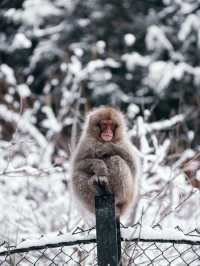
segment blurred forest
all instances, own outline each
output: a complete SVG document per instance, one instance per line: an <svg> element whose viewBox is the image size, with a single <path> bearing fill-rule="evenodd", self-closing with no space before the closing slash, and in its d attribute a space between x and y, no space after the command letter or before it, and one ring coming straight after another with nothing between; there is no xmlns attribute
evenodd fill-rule
<svg viewBox="0 0 200 266"><path fill-rule="evenodd" d="M0 6L0 158L0 239L18 241L23 236L60 230L64 228L68 231L80 222L77 214L73 209L70 201L68 169L70 154L77 142L86 112L94 107L102 105L112 105L121 109L126 115L130 137L141 151L144 173L140 181L140 194L137 206L137 215L128 219L132 223L143 215L143 222L151 226L158 224L172 227L179 225L190 228L198 227L200 220L199 204L200 200L200 70L200 0L150 0L146 1L114 0L1 0Z"/></svg>

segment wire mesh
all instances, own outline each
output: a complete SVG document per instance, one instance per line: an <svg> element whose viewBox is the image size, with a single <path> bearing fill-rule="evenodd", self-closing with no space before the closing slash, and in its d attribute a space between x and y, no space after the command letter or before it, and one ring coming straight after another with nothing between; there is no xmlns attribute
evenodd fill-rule
<svg viewBox="0 0 200 266"><path fill-rule="evenodd" d="M5 266L12 265L19 266L17 265L24 266L29 266L33 265L38 266L51 266L72 265L74 266L79 265L83 265L83 263L87 262L87 265L97 265L96 246L95 244L82 244L77 246L71 247L67 247L47 248L39 250L31 250L22 253L8 254L0 258L0 265Z"/></svg>
<svg viewBox="0 0 200 266"><path fill-rule="evenodd" d="M199 246L195 246L179 243L180 244L170 243L162 243L150 242L146 243L136 242L138 243L129 242L129 245L122 249L122 255L123 265L135 265L148 266L152 265L161 266L168 266L166 265L175 266L182 266L186 265L195 266L200 266L200 253Z"/></svg>
<svg viewBox="0 0 200 266"><path fill-rule="evenodd" d="M191 266L200 266L200 233L196 230L191 231L190 233L184 234L187 238L193 236L197 237L197 241L185 240L154 239L152 238L145 239L138 237L134 237L134 233L137 227L138 226L126 227L121 226L122 236L122 265L151 266L182 266L186 265ZM82 233L90 234L90 230L85 231L79 228L74 231L76 235L77 242L56 243L57 247L52 247L52 243L40 247L34 246L26 248L20 249L17 247L9 246L7 242L2 243L0 251L0 266L45 266L56 266L67 265L71 266L84 265L82 266L91 265L93 266L98 265L96 246L96 239L86 237L85 239L78 240ZM129 239L125 240L123 237L123 230L127 230L131 234Z"/></svg>

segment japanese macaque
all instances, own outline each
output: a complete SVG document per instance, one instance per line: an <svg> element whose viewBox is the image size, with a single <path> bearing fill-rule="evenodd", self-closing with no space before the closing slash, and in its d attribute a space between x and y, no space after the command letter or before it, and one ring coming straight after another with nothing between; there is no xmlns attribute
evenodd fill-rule
<svg viewBox="0 0 200 266"><path fill-rule="evenodd" d="M115 198L116 210L117 217L123 215L129 207L133 204L136 199L137 191L137 179L140 172L140 161L138 151L129 140L126 132L126 128L124 118L121 112L111 107L100 107L88 114L84 129L72 159L71 165L72 187L74 194L82 206L87 209L91 213L95 213L95 203L96 185L99 184L104 186L106 190L114 194Z"/></svg>

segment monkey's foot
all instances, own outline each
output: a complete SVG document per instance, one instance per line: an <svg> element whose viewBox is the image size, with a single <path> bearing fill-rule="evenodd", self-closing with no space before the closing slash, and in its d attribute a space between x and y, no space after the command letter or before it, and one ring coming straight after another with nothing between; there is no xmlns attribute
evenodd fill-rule
<svg viewBox="0 0 200 266"><path fill-rule="evenodd" d="M109 191L109 182L107 177L105 176L101 176L93 175L91 178L92 185L93 184L96 188L98 190L103 190L107 192Z"/></svg>

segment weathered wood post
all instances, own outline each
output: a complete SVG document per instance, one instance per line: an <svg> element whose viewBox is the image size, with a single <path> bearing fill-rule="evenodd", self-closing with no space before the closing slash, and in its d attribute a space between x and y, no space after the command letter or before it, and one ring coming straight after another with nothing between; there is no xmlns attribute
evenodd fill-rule
<svg viewBox="0 0 200 266"><path fill-rule="evenodd" d="M95 198L96 218L96 223L97 245L97 250L98 266L119 266L120 259L121 253L121 243L119 221L117 226L115 211L115 202L114 195L106 191L104 187L98 184L97 187L97 194Z"/></svg>
<svg viewBox="0 0 200 266"><path fill-rule="evenodd" d="M116 219L117 231L117 238L118 252L118 266L122 266L121 255L121 239L120 226L120 222L119 218Z"/></svg>

